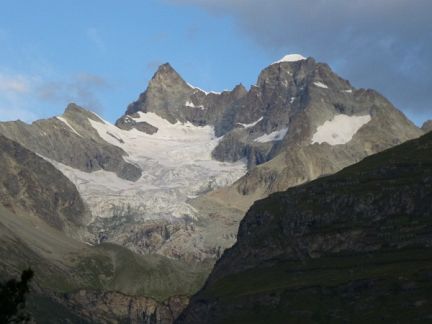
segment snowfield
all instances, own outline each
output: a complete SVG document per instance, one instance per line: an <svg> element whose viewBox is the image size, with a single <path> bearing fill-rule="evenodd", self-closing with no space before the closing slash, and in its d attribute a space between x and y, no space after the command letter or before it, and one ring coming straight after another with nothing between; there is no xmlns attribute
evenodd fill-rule
<svg viewBox="0 0 432 324"><path fill-rule="evenodd" d="M276 64L286 62L296 62L305 60L307 59L303 56L299 54L290 54L283 57L283 58L271 64Z"/></svg>
<svg viewBox="0 0 432 324"><path fill-rule="evenodd" d="M100 122L89 119L92 126L104 140L123 149L129 155L124 157L126 161L138 165L142 170L142 177L136 183L119 178L115 173L102 170L90 173L80 171L56 162L50 161L75 184L85 201L89 204L94 218L120 216L133 214L139 220L164 218L169 219L187 216L193 218L197 216L193 207L188 204L188 200L213 189L231 184L245 174L247 170L246 161L241 161L234 163L220 162L212 159L211 153L222 138L215 138L213 126L197 127L190 123L179 123L173 124L153 113L145 113L139 112L139 118L132 118L137 122L145 121L159 129L153 136L134 129L128 131L120 129L106 121Z"/></svg>
<svg viewBox="0 0 432 324"><path fill-rule="evenodd" d="M328 86L325 84L321 82L314 82L314 85L321 88L326 89L328 89Z"/></svg>
<svg viewBox="0 0 432 324"><path fill-rule="evenodd" d="M60 116L55 117L62 122L77 135L81 137L82 137L69 123L66 119Z"/></svg>
<svg viewBox="0 0 432 324"><path fill-rule="evenodd" d="M240 123L236 123L241 126L243 126L241 127L248 129L246 128L251 128L255 126L260 122L262 121L264 117L260 117L259 119L254 122L248 124Z"/></svg>
<svg viewBox="0 0 432 324"><path fill-rule="evenodd" d="M363 125L367 124L371 119L371 115L357 116L351 116L340 114L335 116L332 120L326 122L317 128L316 132L313 136L311 142L312 144L317 143L319 144L323 143L327 143L331 145L338 145L345 144L351 141L353 137Z"/></svg>
<svg viewBox="0 0 432 324"><path fill-rule="evenodd" d="M189 108L197 108L203 110L205 110L205 107L202 105L196 106L192 101L188 100L187 102L186 100L185 106Z"/></svg>
<svg viewBox="0 0 432 324"><path fill-rule="evenodd" d="M263 143L265 143L275 141L280 141L284 138L288 131L288 128L284 128L273 132L269 134L265 134L253 140L256 142Z"/></svg>

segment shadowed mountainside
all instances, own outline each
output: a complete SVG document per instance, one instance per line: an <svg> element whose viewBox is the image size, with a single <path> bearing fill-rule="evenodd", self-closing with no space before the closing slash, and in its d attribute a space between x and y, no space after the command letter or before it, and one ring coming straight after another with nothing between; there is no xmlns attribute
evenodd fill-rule
<svg viewBox="0 0 432 324"><path fill-rule="evenodd" d="M363 323L369 321L394 322L423 322L431 319L432 292L432 204L432 133L370 157L338 173L271 196L254 204L241 223L237 243L225 253L217 263L204 288L192 298L191 303L176 323L225 323L346 322Z"/></svg>

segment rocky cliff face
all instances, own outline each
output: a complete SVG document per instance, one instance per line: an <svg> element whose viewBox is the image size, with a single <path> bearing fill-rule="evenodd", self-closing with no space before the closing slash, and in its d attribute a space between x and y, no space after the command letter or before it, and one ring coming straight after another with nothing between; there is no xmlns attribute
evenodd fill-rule
<svg viewBox="0 0 432 324"><path fill-rule="evenodd" d="M420 138L367 158L360 163L347 168L336 174L271 196L255 203L241 223L237 243L223 255L216 265L204 288L192 298L191 303L176 323L264 323L307 322L424 321L430 318L432 259L431 249L432 227L432 210L429 202L432 197L432 134Z"/></svg>

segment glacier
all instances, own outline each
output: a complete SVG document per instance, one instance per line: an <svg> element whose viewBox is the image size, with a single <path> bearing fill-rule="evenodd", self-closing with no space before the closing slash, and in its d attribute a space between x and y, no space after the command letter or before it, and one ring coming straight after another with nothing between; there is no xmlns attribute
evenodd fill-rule
<svg viewBox="0 0 432 324"><path fill-rule="evenodd" d="M231 184L244 175L247 170L246 161L242 160L234 163L222 162L213 159L211 153L222 138L216 138L213 126L198 127L190 123L179 123L173 124L153 113L147 113L139 112L135 118L131 117L137 122L146 122L158 128L157 132L151 135L134 129L128 130L123 130L102 119L102 122L88 119L92 126L105 141L123 149L127 154L124 158L127 162L135 164L142 169L142 177L135 182L130 181L119 178L115 173L102 170L90 173L84 172L54 161L50 161L67 176L75 185L92 212L92 222L99 218L108 218L134 215L135 221L143 221L157 219L163 219L172 220L176 218L188 217L194 219L198 217L196 210L187 201L212 190Z"/></svg>

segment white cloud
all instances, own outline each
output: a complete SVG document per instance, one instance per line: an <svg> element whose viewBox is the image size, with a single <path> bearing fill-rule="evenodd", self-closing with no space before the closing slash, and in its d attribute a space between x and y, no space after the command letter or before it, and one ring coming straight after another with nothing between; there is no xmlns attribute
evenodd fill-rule
<svg viewBox="0 0 432 324"><path fill-rule="evenodd" d="M110 86L106 80L100 76L88 73L81 73L64 80L57 80L41 83L36 90L36 94L39 99L45 102L58 103L64 105L70 102L75 102L94 111L100 112L102 108L97 96L97 92L103 90L108 89Z"/></svg>
<svg viewBox="0 0 432 324"><path fill-rule="evenodd" d="M15 120L19 119L28 122L33 120L38 116L28 107L29 95L33 88L36 78L19 74L8 73L0 72L0 120Z"/></svg>
<svg viewBox="0 0 432 324"><path fill-rule="evenodd" d="M21 75L10 75L0 74L0 92L17 93L25 93L29 91L30 91L30 85L31 81L27 78Z"/></svg>
<svg viewBox="0 0 432 324"><path fill-rule="evenodd" d="M52 113L54 107L59 107L55 110L61 109L71 102L75 102L94 111L101 112L102 108L98 98L98 92L108 89L110 86L106 80L100 76L88 73L80 73L76 75L59 78L59 75L42 76L27 75L19 73L3 72L0 69L0 121L21 119L26 122L31 122L38 118L43 118Z"/></svg>

